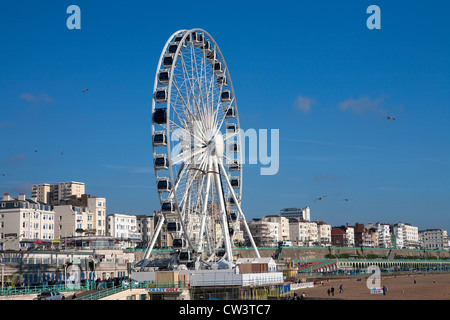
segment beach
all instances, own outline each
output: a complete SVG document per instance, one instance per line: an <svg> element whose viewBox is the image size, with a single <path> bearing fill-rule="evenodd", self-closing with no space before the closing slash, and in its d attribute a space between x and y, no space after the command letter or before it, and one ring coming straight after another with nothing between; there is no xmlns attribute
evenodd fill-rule
<svg viewBox="0 0 450 320"><path fill-rule="evenodd" d="M336 279L324 279L321 284L317 284L312 288L299 289L295 292L299 294L305 293L307 299L325 299L348 300L450 300L450 273L434 274L387 275L381 275L380 287L384 286L387 290L385 296L383 293L371 294L367 286L367 278L359 280L354 278ZM334 288L334 295L327 293L330 288ZM340 284L344 292L340 292Z"/></svg>

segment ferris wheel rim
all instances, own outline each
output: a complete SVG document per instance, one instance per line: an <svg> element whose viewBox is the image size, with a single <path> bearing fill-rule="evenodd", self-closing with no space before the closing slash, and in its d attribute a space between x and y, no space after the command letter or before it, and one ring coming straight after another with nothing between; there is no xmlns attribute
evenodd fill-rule
<svg viewBox="0 0 450 320"><path fill-rule="evenodd" d="M208 36L208 37L212 42L224 65L224 71L226 69L227 81L234 98L234 108L237 127L240 128L240 123L235 93L230 73L224 57L219 46L212 36L205 30L200 28L194 28L192 29L182 29L175 32L169 37L164 46L159 59L156 72L153 90L154 93L158 86L158 74L161 69L162 62L168 47L175 36L183 34L183 36L180 42L185 41L187 36L195 32L200 32ZM167 126L165 130L167 134L167 157L169 160L169 167L170 179L173 185L175 182L173 169L172 156L171 140L169 136L171 123L169 122L172 105L171 102L171 96L174 72L170 72L170 78L168 82L168 97L166 105L167 105ZM242 152L239 152L240 178L239 198L242 202L243 169L242 165L243 163L243 159ZM182 46L178 46L177 50L173 55L174 57L173 64L175 67L181 47ZM152 114L155 110L157 104L153 96L152 107ZM175 191L172 196L174 201L178 206L179 202ZM242 146L240 131L237 135L237 140L239 146ZM155 179L158 180L158 171L155 167ZM152 123L152 136L155 132L154 123ZM153 144L153 157L156 157L155 148ZM164 203L164 201L159 193L160 203Z"/></svg>

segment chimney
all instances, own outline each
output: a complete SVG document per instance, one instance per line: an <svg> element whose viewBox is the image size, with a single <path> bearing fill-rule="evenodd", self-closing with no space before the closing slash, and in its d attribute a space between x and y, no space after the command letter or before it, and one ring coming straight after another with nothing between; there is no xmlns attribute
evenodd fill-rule
<svg viewBox="0 0 450 320"><path fill-rule="evenodd" d="M7 193L4 193L3 197L3 201L13 200L11 196Z"/></svg>
<svg viewBox="0 0 450 320"><path fill-rule="evenodd" d="M20 193L18 197L18 200L25 201L26 199L26 197L24 193Z"/></svg>

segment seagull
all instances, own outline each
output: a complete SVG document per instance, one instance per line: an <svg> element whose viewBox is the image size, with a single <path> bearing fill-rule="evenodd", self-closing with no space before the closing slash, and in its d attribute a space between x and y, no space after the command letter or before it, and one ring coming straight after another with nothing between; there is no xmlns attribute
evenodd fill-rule
<svg viewBox="0 0 450 320"><path fill-rule="evenodd" d="M61 155L64 155L64 151L63 152L62 150Z"/></svg>
<svg viewBox="0 0 450 320"><path fill-rule="evenodd" d="M326 197L328 197L326 195L315 199L315 201L318 200L322 200Z"/></svg>
<svg viewBox="0 0 450 320"><path fill-rule="evenodd" d="M34 152L36 153L40 150L35 150Z"/></svg>
<svg viewBox="0 0 450 320"><path fill-rule="evenodd" d="M82 91L84 92L88 92L89 89L85 89L85 90Z"/></svg>
<svg viewBox="0 0 450 320"><path fill-rule="evenodd" d="M4 173L0 175L4 176L2 177L9 175L5 173Z"/></svg>
<svg viewBox="0 0 450 320"><path fill-rule="evenodd" d="M387 116L387 120L395 120L395 118L393 117Z"/></svg>
<svg viewBox="0 0 450 320"><path fill-rule="evenodd" d="M346 199L342 199L341 201L346 201L347 202L351 199L349 198L344 198Z"/></svg>

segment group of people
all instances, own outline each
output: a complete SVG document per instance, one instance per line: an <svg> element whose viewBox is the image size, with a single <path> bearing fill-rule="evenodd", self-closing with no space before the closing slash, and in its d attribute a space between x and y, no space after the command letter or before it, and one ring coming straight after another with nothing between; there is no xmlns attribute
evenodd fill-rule
<svg viewBox="0 0 450 320"><path fill-rule="evenodd" d="M335 291L334 287L329 288L327 291L329 297L331 293L331 296L334 296L334 291ZM343 293L343 284L340 284L339 289L339 293Z"/></svg>

